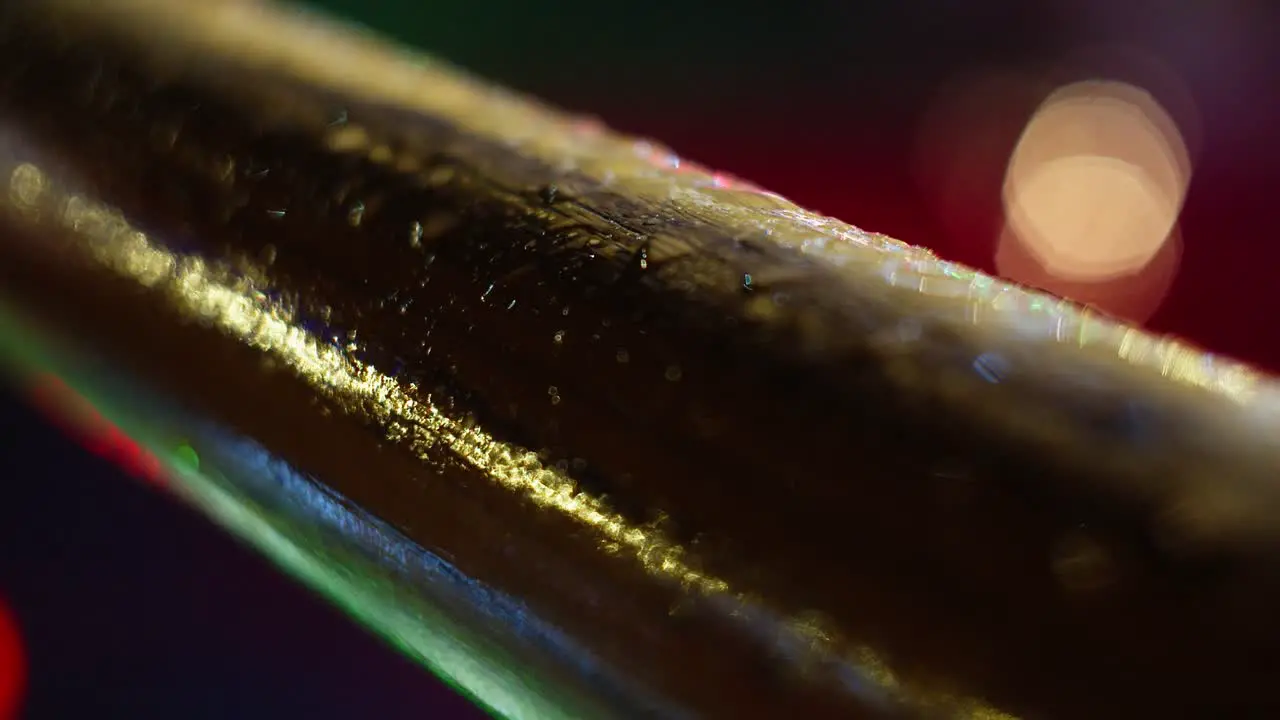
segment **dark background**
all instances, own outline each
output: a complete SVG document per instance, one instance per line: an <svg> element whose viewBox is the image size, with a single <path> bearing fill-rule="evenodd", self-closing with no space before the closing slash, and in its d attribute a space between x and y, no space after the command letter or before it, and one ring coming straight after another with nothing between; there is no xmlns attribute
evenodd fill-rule
<svg viewBox="0 0 1280 720"><path fill-rule="evenodd" d="M1179 274L1149 325L1274 369L1280 367L1280 345L1270 327L1277 306L1274 190L1280 186L1280 143L1272 129L1280 118L1280 59L1273 38L1280 16L1271 3L1238 1L974 0L817 0L764 3L716 1L590 3L579 0L331 0L323 4L486 76L634 133L655 136L691 159L741 175L817 210L934 249L943 256L990 270L1001 223L1000 184L1008 156L1031 112L1050 89L1070 80L1105 77L1141 83L1170 111L1189 139L1195 170L1181 220L1184 248ZM23 717L466 717L475 712L425 674L197 517L76 443L23 403L23 388L0 395L0 461L5 491L0 503L0 719L16 693L25 697ZM938 179L960 172L963 197L948 196ZM959 114L937 115L942 97L958 98ZM1142 56L1139 65L1094 61L1104 56Z"/></svg>

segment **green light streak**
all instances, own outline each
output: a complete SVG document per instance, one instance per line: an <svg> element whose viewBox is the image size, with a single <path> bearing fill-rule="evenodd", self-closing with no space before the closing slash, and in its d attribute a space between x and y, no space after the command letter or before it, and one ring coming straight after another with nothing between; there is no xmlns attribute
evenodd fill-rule
<svg viewBox="0 0 1280 720"><path fill-rule="evenodd" d="M318 592L493 716L510 720L603 717L609 713L570 690L555 685L480 633L472 630L425 597L405 591L388 570L378 567L354 544L304 517L271 510L247 496L232 470L215 466L216 452L202 450L200 438L183 433L182 423L151 409L106 372L80 361L71 349L22 320L8 307L0 303L0 368L21 382L41 373L54 373L112 423L158 459L174 492L307 586Z"/></svg>

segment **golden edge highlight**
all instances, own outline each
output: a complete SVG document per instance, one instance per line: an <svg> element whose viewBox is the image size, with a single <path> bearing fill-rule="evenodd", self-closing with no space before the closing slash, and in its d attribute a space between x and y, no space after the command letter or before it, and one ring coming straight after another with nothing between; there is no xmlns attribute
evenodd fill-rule
<svg viewBox="0 0 1280 720"><path fill-rule="evenodd" d="M671 203L689 215L726 228L767 234L774 243L803 252L845 273L911 290L897 299L921 315L969 325L982 321L1026 330L1027 335L1096 349L1183 384L1209 390L1243 404L1255 403L1260 410L1280 412L1280 390L1262 373L1246 364L1215 357L1181 341L1154 336L1054 297L1034 292L936 257L931 251L803 210L783 198L682 159L661 145L608 132L595 122L553 111L534 101L484 83L431 58L388 45L380 39L285 5L255 0L214 0L193 4L156 0L44 0L42 6L70 20L90 20L95 30L128 37L146 28L146 49L165 67L202 68L208 72L229 65L272 71L367 102L394 105L445 119L475 136L492 140L556 167L568 169L630 195ZM351 139L361 132L357 126L339 130ZM969 300L966 308L953 302L957 296Z"/></svg>
<svg viewBox="0 0 1280 720"><path fill-rule="evenodd" d="M749 594L733 589L726 580L699 569L684 547L665 536L659 528L635 525L611 510L604 501L580 490L569 476L542 463L534 451L499 441L481 429L446 416L438 407L417 398L418 388L400 382L318 338L296 322L295 310L269 297L270 281L261 267L247 273L168 250L134 227L122 213L93 199L63 189L39 166L24 162L10 170L8 208L19 222L46 226L68 235L99 264L151 291L163 294L171 308L277 360L321 395L351 415L381 426L388 439L430 465L432 450L445 449L508 490L596 532L602 553L631 556L649 575L711 601L730 617L747 625L763 620L784 632L754 633L763 642L781 642L822 664L836 665L874 682L883 701L890 698L918 709L941 710L952 716L997 720L1013 717L976 700L933 691L897 677L886 662L868 647L846 645L816 616L781 618L754 602Z"/></svg>

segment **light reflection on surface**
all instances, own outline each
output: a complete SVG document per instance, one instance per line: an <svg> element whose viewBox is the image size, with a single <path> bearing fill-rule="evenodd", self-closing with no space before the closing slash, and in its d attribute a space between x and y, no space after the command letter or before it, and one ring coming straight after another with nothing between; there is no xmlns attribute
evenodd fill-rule
<svg viewBox="0 0 1280 720"><path fill-rule="evenodd" d="M16 618L6 605L4 598L0 595L0 720L11 720L17 718L26 684L27 670L27 660Z"/></svg>
<svg viewBox="0 0 1280 720"><path fill-rule="evenodd" d="M467 130L468 138L493 142L584 178L583 188L561 187L563 194L603 187L673 208L681 216L747 237L766 235L772 244L798 251L844 275L850 286L869 286L888 276L892 285L913 290L893 297L906 311L946 322L1015 326L1035 337L1046 337L1112 352L1133 364L1243 402L1254 397L1259 375L1248 366L1207 355L1194 363L1180 362L1177 373L1168 374L1168 359L1198 352L1173 339L1145 338L1134 345L1153 350L1126 354L1115 351L1128 329L1047 295L1030 292L962 266L940 260L929 250L803 210L774 194L711 174L657 144L603 131L595 122L555 112L509 92L489 86L429 58L393 48L310 15L284 12L267 4L227 0L177 8L164 0L117 0L107 12L102 4L52 0L69 15L92 16L94 21L128 35L140 26L164 28L147 36L156 61L174 65L199 65L191 56L216 58L222 64L201 68L206 74L231 67L274 68L296 80L379 105L389 105L443 119ZM1190 164L1171 118L1147 96L1126 86L1107 84L1102 88L1121 103L1121 117L1139 113L1138 136L1149 140L1124 141L1119 156L1149 172L1162 192L1185 185ZM411 153L388 156L366 128L344 122L329 128L334 149L396 164L420 160ZM646 262L652 267L663 253L681 255L690 250L676 238L652 243ZM1099 85L1091 84L1059 92L1073 114ZM774 310L762 295L751 310L765 315ZM799 323L796 328L801 335L826 331ZM1096 135L1114 148L1115 137Z"/></svg>
<svg viewBox="0 0 1280 720"><path fill-rule="evenodd" d="M55 223L104 266L150 290L164 294L171 308L272 357L326 398L354 416L364 418L385 429L388 437L430 465L437 463L441 449L461 459L504 488L595 531L601 552L631 556L648 574L707 600L754 638L803 668L818 660L847 691L876 706L899 700L921 707L944 708L963 717L1002 718L1009 716L976 700L935 692L898 678L887 663L868 647L845 647L819 617L785 618L752 601L722 578L700 570L685 548L654 527L634 524L611 510L603 500L583 491L560 469L544 464L535 452L497 440L481 428L458 421L418 396L417 391L356 358L348 350L317 337L297 318L294 309L275 298L263 268L237 269L168 250L132 225L120 212L84 196L64 193L39 166L27 163L10 171L10 198L19 214ZM351 609L345 598L352 589L335 590L322 564L289 544L286 535L255 526L261 523L230 497L203 501L218 506L211 510L233 529L257 536L268 553ZM494 689L484 672L458 671L478 662L475 658L442 659L420 647L410 653L492 707ZM524 717L517 706L503 709L504 717ZM456 661L458 667L439 669ZM367 619L368 612L352 611Z"/></svg>

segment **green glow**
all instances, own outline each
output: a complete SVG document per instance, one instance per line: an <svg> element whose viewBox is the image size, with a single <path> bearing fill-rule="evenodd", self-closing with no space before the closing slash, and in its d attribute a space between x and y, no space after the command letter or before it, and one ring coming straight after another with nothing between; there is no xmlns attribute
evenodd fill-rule
<svg viewBox="0 0 1280 720"><path fill-rule="evenodd" d="M177 434L182 428L150 412L143 403L113 384L109 375L75 360L76 354L18 318L10 309L0 304L0 367L21 381L38 373L53 372L138 444L152 453L163 466L174 492L259 551L297 579L323 595L495 717L512 719L600 717L608 713L569 690L553 684L534 668L527 667L423 597L404 592L387 573L360 555L357 549L334 543L331 532L320 539L321 529L297 517L270 511L241 492L235 478L210 465L213 454L199 452L199 440Z"/></svg>
<svg viewBox="0 0 1280 720"><path fill-rule="evenodd" d="M190 445L184 444L177 447L174 452L174 465L177 471L199 472L200 467L200 459L198 453Z"/></svg>

